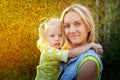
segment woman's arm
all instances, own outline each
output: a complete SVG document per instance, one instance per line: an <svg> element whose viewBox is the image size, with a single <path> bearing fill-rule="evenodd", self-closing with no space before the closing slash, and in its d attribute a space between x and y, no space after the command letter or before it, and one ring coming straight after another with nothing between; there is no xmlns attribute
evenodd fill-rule
<svg viewBox="0 0 120 80"><path fill-rule="evenodd" d="M93 43L89 43L87 44L82 46L69 50L68 58L76 57L83 53L91 48L93 48L96 52L97 53L102 54L103 53L102 46L99 44Z"/></svg>
<svg viewBox="0 0 120 80"><path fill-rule="evenodd" d="M90 61L87 61L84 63L83 64L80 68L78 72L77 79L78 80L96 80L97 78L98 73L98 69L96 63L94 61L88 60Z"/></svg>

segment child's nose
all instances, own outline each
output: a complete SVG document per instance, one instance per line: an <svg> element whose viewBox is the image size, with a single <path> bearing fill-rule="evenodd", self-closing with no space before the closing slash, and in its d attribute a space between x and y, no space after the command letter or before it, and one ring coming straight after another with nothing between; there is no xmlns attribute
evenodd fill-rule
<svg viewBox="0 0 120 80"><path fill-rule="evenodd" d="M55 40L59 40L59 37L57 36L56 35Z"/></svg>

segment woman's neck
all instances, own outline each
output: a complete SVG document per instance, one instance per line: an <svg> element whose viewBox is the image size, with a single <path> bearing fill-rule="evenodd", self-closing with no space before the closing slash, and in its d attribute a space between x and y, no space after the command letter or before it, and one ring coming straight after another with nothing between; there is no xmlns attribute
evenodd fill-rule
<svg viewBox="0 0 120 80"><path fill-rule="evenodd" d="M75 44L71 47L74 48L79 47L89 43L86 42L84 43L79 44Z"/></svg>

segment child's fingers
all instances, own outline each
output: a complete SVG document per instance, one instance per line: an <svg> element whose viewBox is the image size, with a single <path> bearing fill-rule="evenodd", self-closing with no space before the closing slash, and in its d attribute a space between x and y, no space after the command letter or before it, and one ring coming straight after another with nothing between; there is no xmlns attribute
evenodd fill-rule
<svg viewBox="0 0 120 80"><path fill-rule="evenodd" d="M103 54L103 49L102 48L98 48L97 50L96 48L96 52L100 54Z"/></svg>
<svg viewBox="0 0 120 80"><path fill-rule="evenodd" d="M101 48L103 47L99 44L97 44L96 48Z"/></svg>

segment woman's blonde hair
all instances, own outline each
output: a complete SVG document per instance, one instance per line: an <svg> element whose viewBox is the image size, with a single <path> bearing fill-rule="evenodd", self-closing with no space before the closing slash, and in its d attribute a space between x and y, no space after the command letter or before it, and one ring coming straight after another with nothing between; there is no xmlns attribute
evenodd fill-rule
<svg viewBox="0 0 120 80"><path fill-rule="evenodd" d="M61 19L62 23L62 31L64 31L64 38L66 42L66 43L69 47L70 49L72 47L72 43L70 41L67 37L65 33L65 30L63 25L64 23L64 18L66 14L67 13L71 11L77 12L81 17L85 24L86 24L90 31L88 35L88 40L87 38L88 42L87 40L88 43L93 42L94 42L95 38L95 28L92 15L91 14L89 10L85 7L79 4L74 4L76 5L73 5L67 8L63 11L60 19Z"/></svg>
<svg viewBox="0 0 120 80"><path fill-rule="evenodd" d="M61 21L58 19L57 18L55 19L52 18L52 19L46 21L40 24L39 29L39 39L37 41L37 47L40 48L40 45L46 43L46 35L49 28L57 24L57 25L61 27Z"/></svg>

